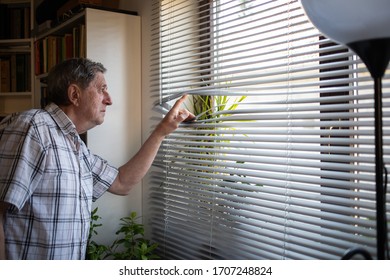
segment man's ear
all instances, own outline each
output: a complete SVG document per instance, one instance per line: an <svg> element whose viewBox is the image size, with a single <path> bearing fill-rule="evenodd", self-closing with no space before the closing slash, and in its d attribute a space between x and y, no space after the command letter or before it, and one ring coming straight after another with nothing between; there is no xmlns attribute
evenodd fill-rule
<svg viewBox="0 0 390 280"><path fill-rule="evenodd" d="M73 105L78 106L80 101L81 96L81 92L80 88L76 85L75 84L71 84L68 88L68 96L69 100Z"/></svg>

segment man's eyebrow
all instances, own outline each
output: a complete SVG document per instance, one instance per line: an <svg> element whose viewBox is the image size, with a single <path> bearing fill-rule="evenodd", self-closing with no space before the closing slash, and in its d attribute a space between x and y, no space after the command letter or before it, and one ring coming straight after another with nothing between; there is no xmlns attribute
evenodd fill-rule
<svg viewBox="0 0 390 280"><path fill-rule="evenodd" d="M102 82L102 83L98 81L97 80L94 84L95 87L98 88L108 88L108 85L107 84Z"/></svg>

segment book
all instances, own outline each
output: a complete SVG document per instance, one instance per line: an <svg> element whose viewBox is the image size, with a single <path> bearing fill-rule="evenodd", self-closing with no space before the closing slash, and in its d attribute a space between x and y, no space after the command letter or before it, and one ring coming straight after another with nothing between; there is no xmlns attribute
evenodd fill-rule
<svg viewBox="0 0 390 280"><path fill-rule="evenodd" d="M4 57L0 58L0 92L9 92L11 91L10 76L10 61L9 57Z"/></svg>
<svg viewBox="0 0 390 280"><path fill-rule="evenodd" d="M11 86L10 91L12 92L16 92L16 54L12 54L10 57L10 70Z"/></svg>
<svg viewBox="0 0 390 280"><path fill-rule="evenodd" d="M0 17L1 21L0 28L0 39L17 39L30 38L31 27L30 8L27 3L10 3L8 4L0 4Z"/></svg>
<svg viewBox="0 0 390 280"><path fill-rule="evenodd" d="M16 59L15 72L16 84L15 91L18 92L22 92L26 91L27 85L26 86L27 80L26 74L27 76L26 69L26 55L24 54L17 54L15 55Z"/></svg>
<svg viewBox="0 0 390 280"><path fill-rule="evenodd" d="M72 34L69 33L64 35L65 47L65 54L64 58L67 59L72 58L74 56L73 45L73 34Z"/></svg>

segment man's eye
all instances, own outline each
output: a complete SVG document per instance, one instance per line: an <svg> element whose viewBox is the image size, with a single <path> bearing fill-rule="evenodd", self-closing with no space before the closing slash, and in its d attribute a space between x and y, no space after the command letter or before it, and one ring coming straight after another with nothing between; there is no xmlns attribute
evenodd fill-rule
<svg viewBox="0 0 390 280"><path fill-rule="evenodd" d="M98 88L99 93L105 93L103 92L107 91L107 87L103 86L103 87Z"/></svg>

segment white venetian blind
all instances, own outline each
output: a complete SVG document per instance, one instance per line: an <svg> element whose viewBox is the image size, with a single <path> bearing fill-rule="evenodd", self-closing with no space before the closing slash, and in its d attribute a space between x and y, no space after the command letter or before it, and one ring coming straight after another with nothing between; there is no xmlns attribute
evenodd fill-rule
<svg viewBox="0 0 390 280"><path fill-rule="evenodd" d="M298 1L232 0L200 1L178 0L155 1L154 9L153 62L154 70L152 80L160 110L165 113L176 98L185 93L189 95L187 107L199 117L195 122L184 124L164 141L156 159L150 189L151 224L154 240L158 242L162 258L173 259L339 259L350 248L358 246L367 249L374 258L376 254L375 165L374 150L373 83L363 63L348 50L323 37L307 19ZM388 70L383 80L384 145L385 163L389 163L390 78Z"/></svg>

